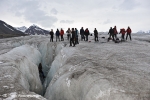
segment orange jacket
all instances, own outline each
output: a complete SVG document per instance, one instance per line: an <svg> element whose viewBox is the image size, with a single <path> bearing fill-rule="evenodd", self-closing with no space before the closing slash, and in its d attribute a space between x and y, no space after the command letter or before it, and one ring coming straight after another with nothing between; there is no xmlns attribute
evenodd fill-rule
<svg viewBox="0 0 150 100"><path fill-rule="evenodd" d="M60 35L64 35L64 30L61 30L60 33Z"/></svg>

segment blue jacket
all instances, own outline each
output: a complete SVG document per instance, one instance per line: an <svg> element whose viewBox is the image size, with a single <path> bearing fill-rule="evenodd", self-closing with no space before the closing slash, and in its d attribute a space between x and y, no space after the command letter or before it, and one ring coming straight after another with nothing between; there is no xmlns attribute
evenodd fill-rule
<svg viewBox="0 0 150 100"><path fill-rule="evenodd" d="M60 34L59 30L56 31L56 36L59 36Z"/></svg>
<svg viewBox="0 0 150 100"><path fill-rule="evenodd" d="M76 31L75 29L76 35L76 37L78 37L78 33L79 34L77 29Z"/></svg>

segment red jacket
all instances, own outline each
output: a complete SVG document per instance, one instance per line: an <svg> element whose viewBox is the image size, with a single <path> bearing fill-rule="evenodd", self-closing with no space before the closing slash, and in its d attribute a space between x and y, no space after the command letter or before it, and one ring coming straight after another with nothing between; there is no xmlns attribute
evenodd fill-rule
<svg viewBox="0 0 150 100"><path fill-rule="evenodd" d="M118 34L116 27L114 27L113 30L114 30L114 34Z"/></svg>
<svg viewBox="0 0 150 100"><path fill-rule="evenodd" d="M120 33L124 35L126 32L124 28L122 29L120 29Z"/></svg>
<svg viewBox="0 0 150 100"><path fill-rule="evenodd" d="M60 35L64 35L64 30L61 30L60 33Z"/></svg>
<svg viewBox="0 0 150 100"><path fill-rule="evenodd" d="M129 27L126 31L126 32L130 34L132 31Z"/></svg>

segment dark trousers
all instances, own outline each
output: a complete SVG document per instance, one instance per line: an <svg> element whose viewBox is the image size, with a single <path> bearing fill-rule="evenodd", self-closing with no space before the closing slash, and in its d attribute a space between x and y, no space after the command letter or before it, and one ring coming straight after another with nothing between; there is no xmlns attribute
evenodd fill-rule
<svg viewBox="0 0 150 100"><path fill-rule="evenodd" d="M76 37L75 42L75 44L79 44L78 37Z"/></svg>
<svg viewBox="0 0 150 100"><path fill-rule="evenodd" d="M128 37L129 34L130 40L133 40L131 38L131 34L129 33L127 33L126 37L126 41Z"/></svg>
<svg viewBox="0 0 150 100"><path fill-rule="evenodd" d="M63 35L61 35L61 41L64 41Z"/></svg>
<svg viewBox="0 0 150 100"><path fill-rule="evenodd" d="M58 38L60 42L60 40L59 36L56 36L56 43Z"/></svg>
<svg viewBox="0 0 150 100"><path fill-rule="evenodd" d="M121 38L122 36L122 40L124 40L124 35L126 34L122 34Z"/></svg>
<svg viewBox="0 0 150 100"><path fill-rule="evenodd" d="M81 34L81 41L84 40L85 42L85 38L84 34Z"/></svg>
<svg viewBox="0 0 150 100"><path fill-rule="evenodd" d="M70 39L70 34L67 34L67 38L69 42Z"/></svg>
<svg viewBox="0 0 150 100"><path fill-rule="evenodd" d="M72 42L74 47L75 45L75 38L70 38L70 46L72 46Z"/></svg>
<svg viewBox="0 0 150 100"><path fill-rule="evenodd" d="M98 41L98 37L99 36L95 35L95 41Z"/></svg>
<svg viewBox="0 0 150 100"><path fill-rule="evenodd" d="M109 37L110 39L112 37L113 39L113 34L111 33L110 32Z"/></svg>
<svg viewBox="0 0 150 100"><path fill-rule="evenodd" d="M109 34L108 43L109 41L109 40L113 39L114 41L114 38L113 33L111 33ZM112 38L111 39L111 37L112 37Z"/></svg>
<svg viewBox="0 0 150 100"><path fill-rule="evenodd" d="M112 37L113 35L113 41L117 39L117 34L113 34Z"/></svg>
<svg viewBox="0 0 150 100"><path fill-rule="evenodd" d="M50 37L50 42L53 42L53 36Z"/></svg>
<svg viewBox="0 0 150 100"><path fill-rule="evenodd" d="M86 35L86 41L88 41L88 35Z"/></svg>

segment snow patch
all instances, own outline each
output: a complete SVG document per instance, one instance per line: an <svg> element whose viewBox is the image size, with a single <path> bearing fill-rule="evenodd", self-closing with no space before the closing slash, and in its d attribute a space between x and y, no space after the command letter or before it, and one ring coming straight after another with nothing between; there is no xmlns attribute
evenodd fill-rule
<svg viewBox="0 0 150 100"><path fill-rule="evenodd" d="M27 29L27 27L23 26L21 27L15 27L15 29L20 30L18 31L25 32Z"/></svg>
<svg viewBox="0 0 150 100"><path fill-rule="evenodd" d="M4 94L0 95L2 97L6 98L7 96L7 94Z"/></svg>
<svg viewBox="0 0 150 100"><path fill-rule="evenodd" d="M40 98L42 96L38 95L18 95L18 97L27 98L34 98L32 97L36 98Z"/></svg>
<svg viewBox="0 0 150 100"><path fill-rule="evenodd" d="M70 87L71 79L70 81L67 77L66 82L67 86Z"/></svg>
<svg viewBox="0 0 150 100"><path fill-rule="evenodd" d="M4 78L11 78L11 75L5 75Z"/></svg>
<svg viewBox="0 0 150 100"><path fill-rule="evenodd" d="M9 86L3 86L4 89L9 89Z"/></svg>
<svg viewBox="0 0 150 100"><path fill-rule="evenodd" d="M4 63L0 61L0 64Z"/></svg>
<svg viewBox="0 0 150 100"><path fill-rule="evenodd" d="M24 98L26 99L29 98L27 99L31 98L35 98L41 100L41 98L41 96L39 95L34 94L36 95L31 95L19 94L15 93L17 92L13 92L9 94L6 94L0 95L6 99L2 99L5 100L16 100L16 98ZM46 100L47 99L42 99L42 100ZM1 100L1 99L0 98L0 100Z"/></svg>
<svg viewBox="0 0 150 100"><path fill-rule="evenodd" d="M98 94L94 96L94 97L98 100L103 97L105 96L109 98L110 94L112 93L116 93L121 92L126 93L124 92L126 91L117 89L109 88L108 90L104 91L100 90Z"/></svg>
<svg viewBox="0 0 150 100"><path fill-rule="evenodd" d="M3 25L12 31L15 31L7 26L7 25L3 24Z"/></svg>
<svg viewBox="0 0 150 100"><path fill-rule="evenodd" d="M11 93L7 95L8 94L3 94L3 97L9 97L7 98L2 100L12 100L16 98L17 97L17 93L16 92L12 92L14 93Z"/></svg>
<svg viewBox="0 0 150 100"><path fill-rule="evenodd" d="M69 68L69 71L75 71L76 70L75 66L71 66L73 67Z"/></svg>

